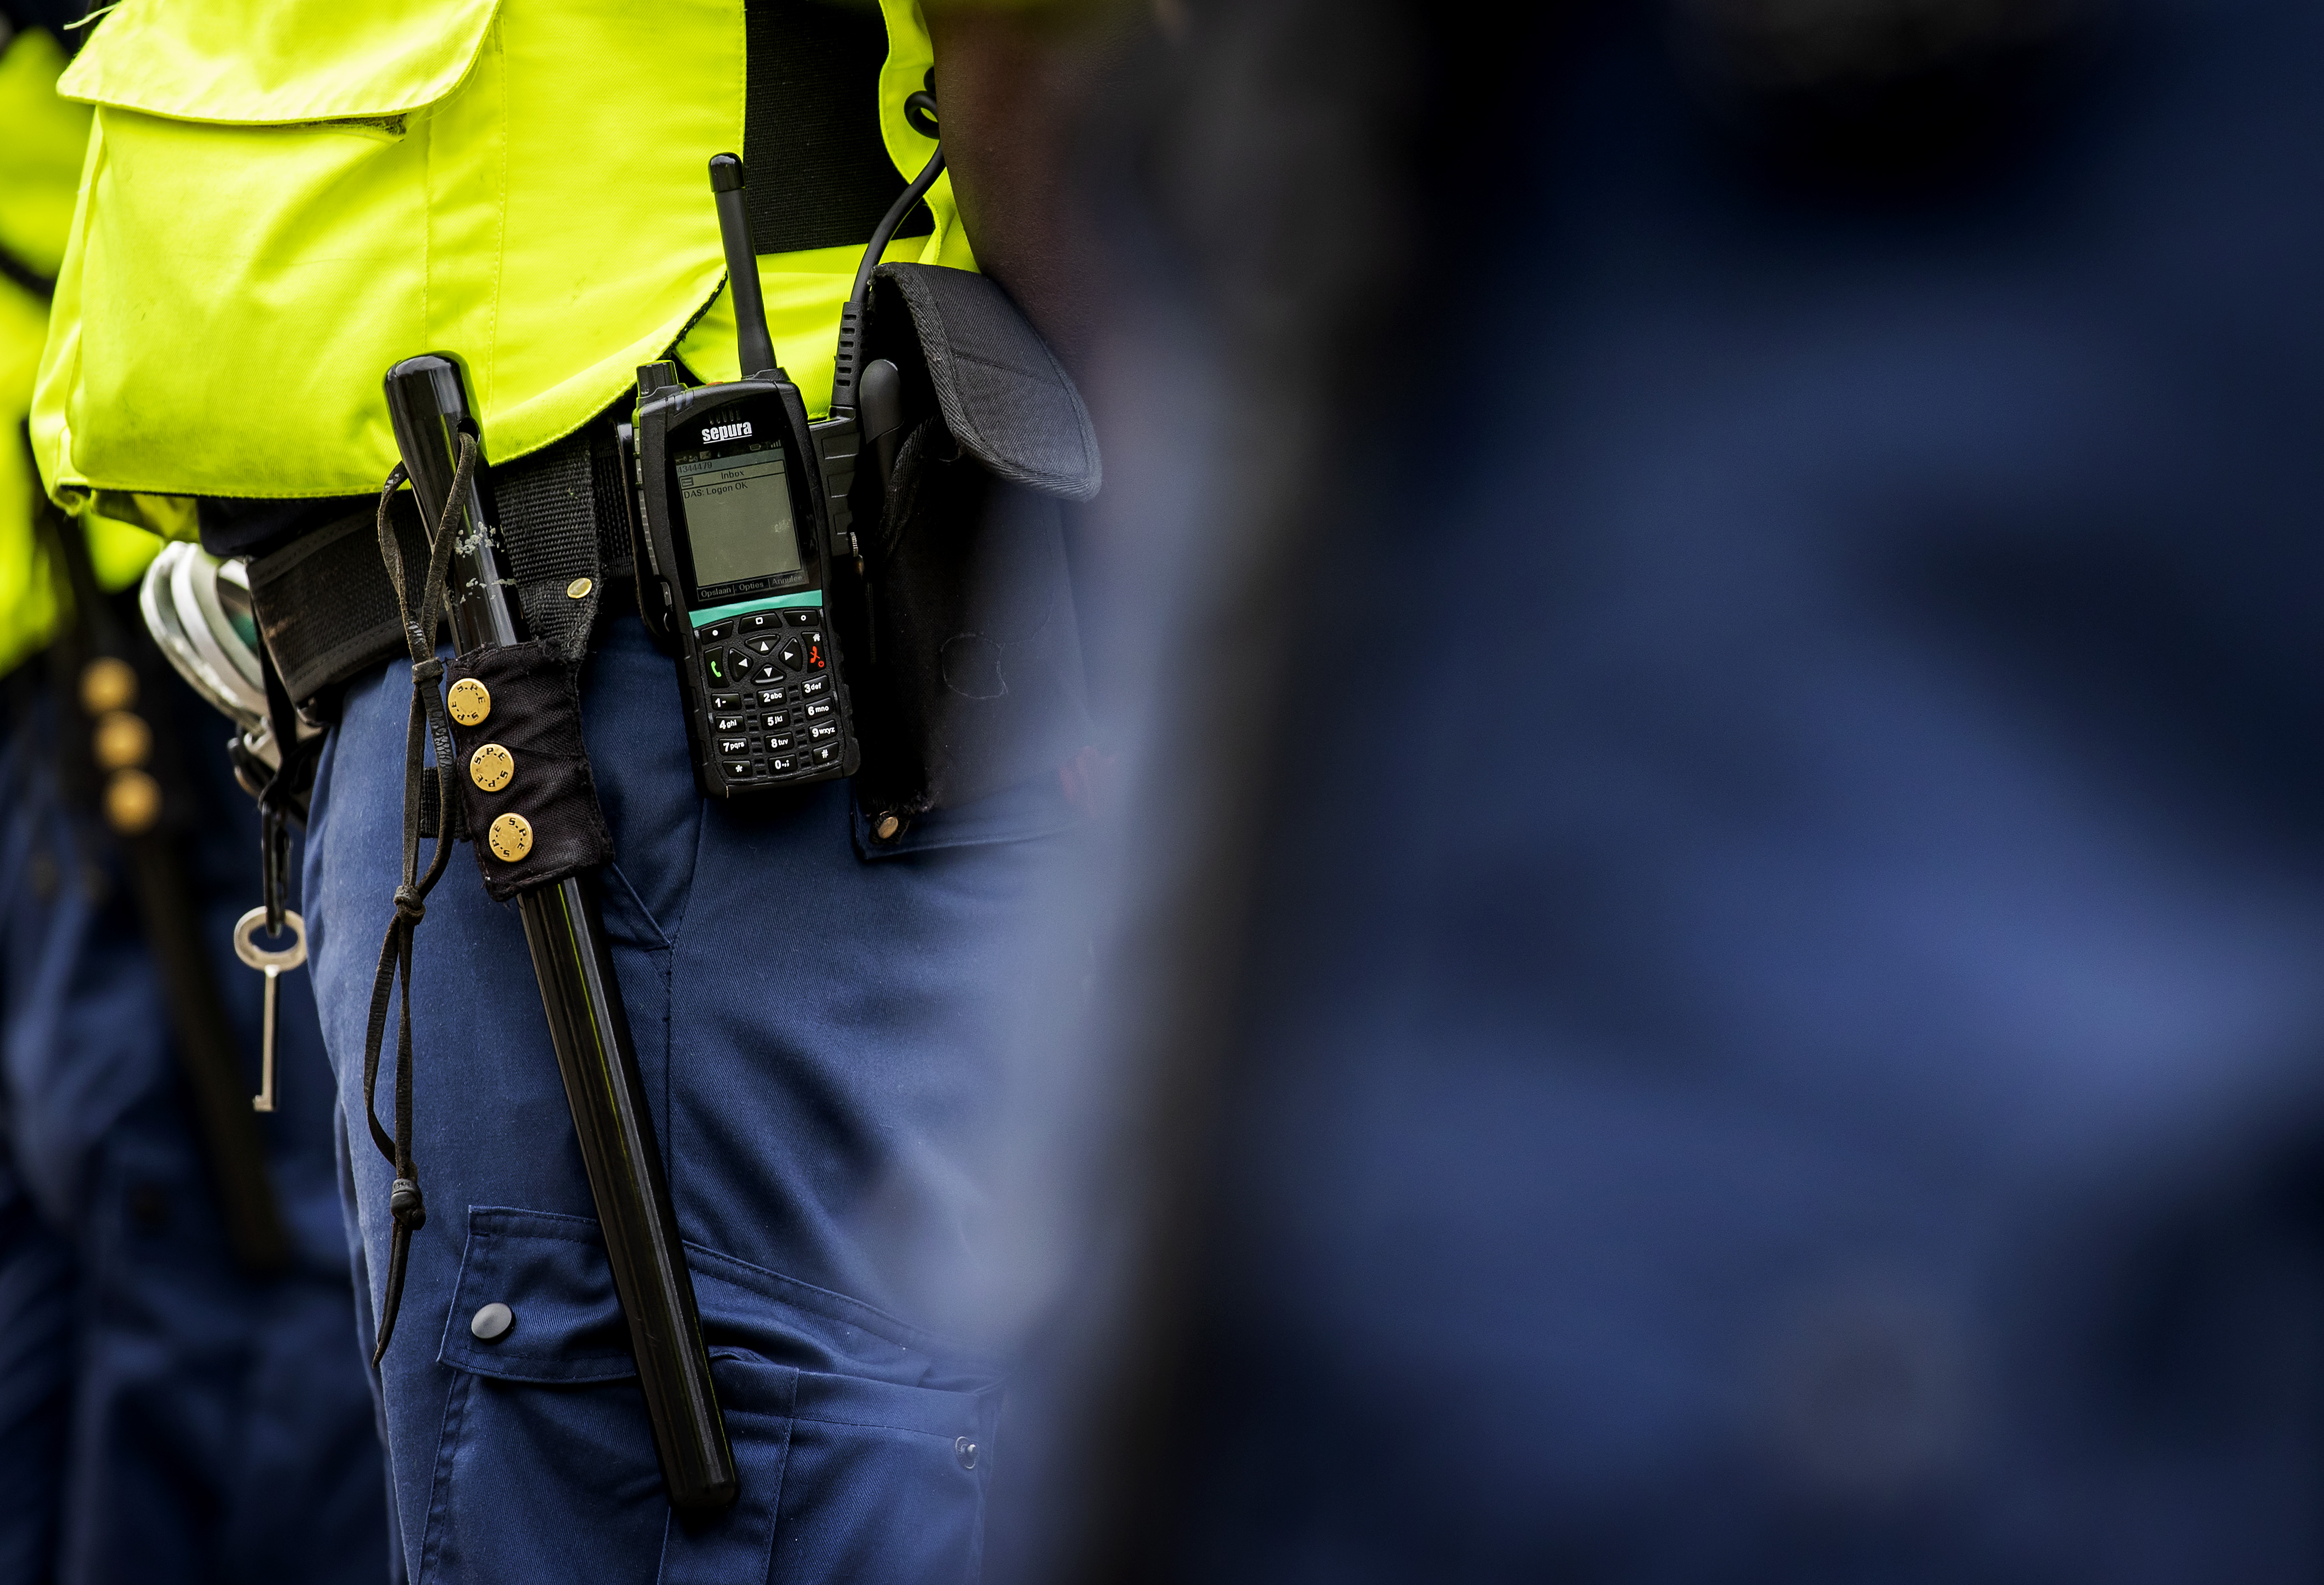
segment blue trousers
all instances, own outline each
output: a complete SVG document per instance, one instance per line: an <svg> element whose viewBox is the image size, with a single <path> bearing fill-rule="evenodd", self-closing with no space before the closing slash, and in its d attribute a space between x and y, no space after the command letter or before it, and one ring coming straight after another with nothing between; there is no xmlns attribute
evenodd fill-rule
<svg viewBox="0 0 2324 1585"><path fill-rule="evenodd" d="M306 974L283 977L279 1016L278 1111L260 1123L270 1177L295 1251L288 1272L257 1278L234 1262L180 1090L162 987L115 850L101 822L59 793L55 736L45 700L12 723L0 786L0 993L7 1128L0 1173L0 1582L195 1581L222 1578L377 1581L390 1561L382 1453L347 1290L348 1252L333 1143L334 1097ZM191 815L182 852L217 986L256 1086L261 983L230 950L233 921L257 899L257 819L212 746L225 725L181 689L146 709L185 732Z"/></svg>
<svg viewBox="0 0 2324 1585"><path fill-rule="evenodd" d="M977 1569L998 1401L996 1368L960 1339L982 1239L990 1142L1023 978L1013 972L1045 889L1077 845L1072 810L1050 778L920 824L892 855L866 859L844 784L802 790L760 810L710 804L696 794L674 672L632 616L611 623L583 675L585 732L619 860L601 876L604 914L740 1469L739 1501L706 1524L676 1523L666 1498L517 912L489 900L464 852L432 895L414 948L415 1154L427 1206L382 1380L403 1549L414 1577L433 1580L964 1580ZM393 663L351 689L320 772L306 859L310 935L327 1043L338 1073L373 1325L384 1291L391 1172L363 1126L362 1051L373 981L399 871L409 667ZM515 1323L494 1341L474 1336L470 1318L493 1302L511 1306ZM377 1112L392 1117L392 1058Z"/></svg>

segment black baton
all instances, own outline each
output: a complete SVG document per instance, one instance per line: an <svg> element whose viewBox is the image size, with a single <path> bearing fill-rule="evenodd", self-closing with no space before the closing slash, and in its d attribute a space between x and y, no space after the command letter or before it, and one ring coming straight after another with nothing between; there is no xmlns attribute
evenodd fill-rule
<svg viewBox="0 0 2324 1585"><path fill-rule="evenodd" d="M627 1323L663 1478L673 1506L691 1509L719 1508L733 1502L739 1483L701 1332L698 1310L591 875L519 893L518 904L619 1299ZM480 438L456 362L433 353L407 359L388 371L384 386L395 438L426 524L441 522L462 432ZM472 475L447 570L448 614L457 651L515 644L523 638L521 619L507 596L481 479Z"/></svg>

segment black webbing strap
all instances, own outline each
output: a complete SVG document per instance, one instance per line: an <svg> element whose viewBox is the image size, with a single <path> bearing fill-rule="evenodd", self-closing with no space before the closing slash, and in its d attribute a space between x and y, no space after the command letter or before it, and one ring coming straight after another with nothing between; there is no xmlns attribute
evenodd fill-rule
<svg viewBox="0 0 2324 1585"><path fill-rule="evenodd" d="M887 151L880 123L880 79L889 50L885 28L877 8L831 5L828 0L746 0L747 73L743 156L751 176L743 196L755 248L761 254L864 244L907 184ZM934 221L921 206L899 227L899 236L926 236Z"/></svg>
<svg viewBox="0 0 2324 1585"><path fill-rule="evenodd" d="M192 1124L234 1257L244 1269L259 1276L280 1271L290 1260L290 1246L267 1171L263 1145L250 1104L236 1040L218 993L213 956L198 935L202 915L170 814L182 811L188 794L168 757L158 755L151 765L161 792L161 814L134 831L117 832L145 941L161 977ZM162 668L142 628L115 621L100 590L82 533L43 499L36 508L37 522L62 577L74 621L58 659L71 695L87 665L101 657L129 661L142 678L154 679ZM60 699L58 730L72 734L84 724L77 698ZM104 774L91 763L92 780Z"/></svg>
<svg viewBox="0 0 2324 1585"><path fill-rule="evenodd" d="M604 580L596 525L595 481L586 442L560 444L504 473L496 470L492 485L511 568L530 635L549 644L570 668L580 665L602 596Z"/></svg>
<svg viewBox="0 0 2324 1585"><path fill-rule="evenodd" d="M535 632L558 636L561 651L576 659L609 582L629 577L632 560L617 451L604 422L597 422L537 453L493 468L491 482L522 607ZM305 709L348 680L406 652L401 609L383 564L374 511L369 505L251 563L250 577L257 623L290 699ZM428 542L408 491L394 497L391 518L404 561L416 564L428 560ZM577 602L567 593L577 577L592 579L589 594ZM584 537L595 539L594 555L585 555Z"/></svg>
<svg viewBox="0 0 2324 1585"><path fill-rule="evenodd" d="M399 461L383 485L376 521L376 545L383 570L397 598L400 626L410 658L413 695L408 717L401 882L393 896L395 913L383 942L366 1031L363 1071L366 1121L374 1145L390 1163L395 1174L390 1193L391 1248L373 1367L376 1369L392 1338L402 1294L411 1236L425 1225L426 1212L413 1154L413 1056L410 1012L412 938L425 913L425 899L445 872L453 843L448 835L436 839L424 876L417 864L426 749L433 742L438 808L450 804L456 752L440 686L446 663L435 654L435 637L443 614L446 570L455 536L453 525L478 459L475 441L463 436L458 467L416 592L410 589L406 559L392 521L393 502L407 476ZM402 986L395 1051L395 1125L392 1135L377 1121L375 1093L389 1010L399 981Z"/></svg>
<svg viewBox="0 0 2324 1585"><path fill-rule="evenodd" d="M404 651L397 604L380 561L374 512L368 509L340 519L251 565L250 577L256 622L287 695L300 703ZM425 561L427 541L408 498L397 512L396 533L418 560Z"/></svg>

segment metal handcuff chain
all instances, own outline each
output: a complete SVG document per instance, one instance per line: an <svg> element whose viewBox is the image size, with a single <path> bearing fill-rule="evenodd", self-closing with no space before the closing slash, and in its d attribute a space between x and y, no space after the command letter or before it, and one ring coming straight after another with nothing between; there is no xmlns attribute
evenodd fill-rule
<svg viewBox="0 0 2324 1585"><path fill-rule="evenodd" d="M372 1367L376 1371L392 1338L402 1295L411 1237L426 1224L426 1211L412 1154L413 1074L410 996L413 934L425 914L426 898L445 872L455 839L448 818L440 819L425 875L419 867L425 750L433 741L438 811L452 809L455 749L440 687L445 663L435 653L434 636L444 613L447 573L459 507L478 461L477 442L463 434L455 478L433 540L415 613L392 514L393 498L409 476L402 462L392 468L382 487L377 520L381 552L397 598L411 663L413 694L407 727L401 878L376 972L366 1032L363 1073L366 1120L373 1141L396 1174L390 1193L391 1249ZM395 1046L395 1112L392 1135L376 1116L375 1093L389 1013L399 980L401 987Z"/></svg>

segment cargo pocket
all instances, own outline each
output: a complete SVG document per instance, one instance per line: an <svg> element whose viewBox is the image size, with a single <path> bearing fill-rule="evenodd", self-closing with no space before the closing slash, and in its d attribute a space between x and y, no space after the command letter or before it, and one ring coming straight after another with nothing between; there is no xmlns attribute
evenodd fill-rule
<svg viewBox="0 0 2324 1585"><path fill-rule="evenodd" d="M844 1580L868 1585L958 1585L977 1579L982 1559L985 1483L990 1477L994 1395L898 1386L849 1376L802 1372L798 1379L788 1457L776 1522L770 1582L779 1585Z"/></svg>
<svg viewBox="0 0 2324 1585"><path fill-rule="evenodd" d="M741 1487L736 1503L715 1515L680 1515L667 1504L612 1279L594 1221L513 1210L472 1208L463 1265L438 1358L453 1371L420 1561L420 1581L492 1581L532 1578L718 1585L744 1580L967 1581L978 1570L996 1394L939 1367L909 1331L852 1302L689 1245L687 1249Z"/></svg>

